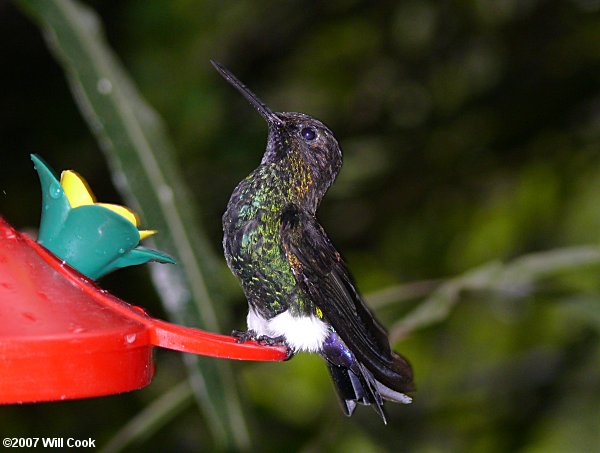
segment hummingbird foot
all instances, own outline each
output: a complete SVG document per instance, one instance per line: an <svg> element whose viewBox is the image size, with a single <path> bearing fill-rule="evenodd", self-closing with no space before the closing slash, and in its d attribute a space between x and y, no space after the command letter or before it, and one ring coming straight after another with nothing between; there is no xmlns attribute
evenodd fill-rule
<svg viewBox="0 0 600 453"><path fill-rule="evenodd" d="M235 338L237 343L244 343L248 341L252 341L257 340L257 333L253 330L242 331L238 330L233 330L231 334L231 336Z"/></svg>
<svg viewBox="0 0 600 453"><path fill-rule="evenodd" d="M286 357L284 360L284 361L288 361L292 359L295 355L297 351L287 345Z"/></svg>
<svg viewBox="0 0 600 453"><path fill-rule="evenodd" d="M285 336L283 335L276 337L271 337L263 335L256 338L256 340L259 344L267 346L278 346L282 345L286 347L287 353L286 357L283 361L288 361L294 356L296 351L288 345L287 341Z"/></svg>
<svg viewBox="0 0 600 453"><path fill-rule="evenodd" d="M286 346L287 351L287 355L284 361L290 360L294 356L296 351L288 345L285 339L285 336L283 335L276 337L270 337L266 335L259 335L253 330L252 329L245 331L233 330L231 334L236 340L237 343L243 343L247 341L255 341L261 345L266 346L279 346L281 345Z"/></svg>
<svg viewBox="0 0 600 453"><path fill-rule="evenodd" d="M258 335L255 330L250 329L246 331L233 330L231 335L236 339L237 343L243 343L247 341L255 341L261 345L268 346L287 345L285 336L283 335L275 337L271 337L267 335Z"/></svg>
<svg viewBox="0 0 600 453"><path fill-rule="evenodd" d="M255 339L259 344L267 346L282 345L286 345L286 340L284 335L279 336L275 337L271 337L266 335L262 335L255 338Z"/></svg>

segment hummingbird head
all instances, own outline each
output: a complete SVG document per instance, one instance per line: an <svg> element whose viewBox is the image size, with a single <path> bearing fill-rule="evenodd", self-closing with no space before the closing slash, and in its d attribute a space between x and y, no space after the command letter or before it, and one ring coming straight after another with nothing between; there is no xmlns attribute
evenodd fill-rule
<svg viewBox="0 0 600 453"><path fill-rule="evenodd" d="M335 179L342 165L342 152L337 140L330 129L320 121L306 114L294 112L273 112L251 91L223 66L216 62L211 60L213 65L221 75L243 95L267 122L268 126L268 137L266 149L260 164L267 164L285 160L289 161L290 171L304 172L305 179L303 183L308 196L308 200L316 207L327 190Z"/></svg>

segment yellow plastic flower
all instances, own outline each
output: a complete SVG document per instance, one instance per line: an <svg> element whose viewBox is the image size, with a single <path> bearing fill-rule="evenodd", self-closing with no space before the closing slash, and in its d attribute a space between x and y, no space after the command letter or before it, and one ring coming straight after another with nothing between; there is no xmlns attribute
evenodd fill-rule
<svg viewBox="0 0 600 453"><path fill-rule="evenodd" d="M80 206L91 205L101 206L114 212L129 221L137 228L140 222L138 216L130 209L124 206L106 203L98 203L86 180L76 172L71 170L66 170L61 173L60 183L70 204L71 208L76 208ZM156 233L156 230L138 230L140 236L140 240L144 239Z"/></svg>

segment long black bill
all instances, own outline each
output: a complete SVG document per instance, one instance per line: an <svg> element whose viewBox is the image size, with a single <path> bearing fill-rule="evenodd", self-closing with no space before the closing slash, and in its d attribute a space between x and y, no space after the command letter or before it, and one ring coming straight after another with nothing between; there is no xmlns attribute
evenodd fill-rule
<svg viewBox="0 0 600 453"><path fill-rule="evenodd" d="M257 96L240 81L227 69L219 63L213 60L210 60L211 63L220 74L245 97L265 120L270 123L280 123L281 121Z"/></svg>

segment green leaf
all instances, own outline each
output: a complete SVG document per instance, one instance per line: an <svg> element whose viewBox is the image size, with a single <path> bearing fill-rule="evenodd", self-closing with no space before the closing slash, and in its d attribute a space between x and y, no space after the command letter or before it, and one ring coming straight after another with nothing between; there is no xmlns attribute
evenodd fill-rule
<svg viewBox="0 0 600 453"><path fill-rule="evenodd" d="M160 231L152 240L154 246L176 257L179 266L152 265L152 275L166 310L174 321L214 331L221 331L216 307L220 302L218 263L198 222L199 217L174 157L174 151L160 118L142 98L115 55L107 45L97 14L85 6L72 0L16 0L42 28L49 48L63 68L78 106L108 159L115 184L131 207L141 214L144 224ZM249 445L249 435L231 368L227 362L188 356L186 360L195 397L206 418L217 446L223 449L246 449Z"/></svg>
<svg viewBox="0 0 600 453"><path fill-rule="evenodd" d="M138 415L133 418L118 431L109 440L100 450L101 453L112 453L121 451L129 445L144 438L149 436L164 425L169 420L183 411L191 400L191 389L188 382L185 381L173 387L168 391L146 406Z"/></svg>

